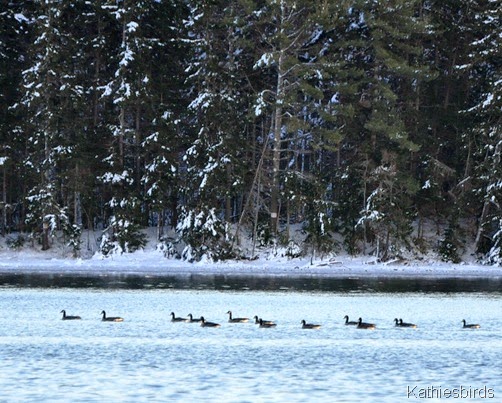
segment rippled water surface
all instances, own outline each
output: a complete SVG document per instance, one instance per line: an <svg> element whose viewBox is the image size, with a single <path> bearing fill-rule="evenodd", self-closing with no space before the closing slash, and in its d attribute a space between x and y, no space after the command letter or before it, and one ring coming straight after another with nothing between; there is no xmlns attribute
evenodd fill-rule
<svg viewBox="0 0 502 403"><path fill-rule="evenodd" d="M37 288L10 286L0 288L0 401L94 402L211 401L254 402L258 401L401 402L420 397L418 393L432 393L428 397L455 390L471 396L492 393L497 401L502 401L501 359L502 355L502 294L498 292L445 293L289 290L272 291L195 289L61 288ZM227 310L232 310L235 316L258 316L278 322L276 329L261 329L252 323L228 324ZM222 324L220 329L201 328L198 324L169 322L171 310L181 317L191 313ZM345 314L356 320L361 315L365 321L376 323L376 331L359 330L342 324ZM99 314L104 308L110 316L120 315L125 319L123 323L103 323ZM417 323L418 329L394 328L394 317ZM61 309L83 316L81 321L61 321ZM321 330L302 330L301 319L322 324ZM460 321L464 318L469 322L481 323L481 330L464 330Z"/></svg>

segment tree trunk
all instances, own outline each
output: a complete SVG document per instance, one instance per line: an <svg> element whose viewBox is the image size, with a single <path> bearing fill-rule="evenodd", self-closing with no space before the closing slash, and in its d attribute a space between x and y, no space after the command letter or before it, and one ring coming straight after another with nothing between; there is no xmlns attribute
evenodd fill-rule
<svg viewBox="0 0 502 403"><path fill-rule="evenodd" d="M225 220L226 222L230 222L232 217L232 196L227 193L225 196ZM226 169L227 177L227 189L231 189L232 185L232 170L230 165L227 165Z"/></svg>
<svg viewBox="0 0 502 403"><path fill-rule="evenodd" d="M82 225L82 212L81 197L81 193L78 184L80 179L80 175L79 164L77 163L75 167L76 181L75 179L74 201L74 224L80 227L81 229Z"/></svg>
<svg viewBox="0 0 502 403"><path fill-rule="evenodd" d="M7 227L7 184L6 173L7 175L6 168L6 164L5 161L2 167L3 175L2 190L3 194L2 203L2 221L1 232L2 236L5 236L6 231Z"/></svg>
<svg viewBox="0 0 502 403"><path fill-rule="evenodd" d="M279 196L280 182L279 178L280 174L281 138L282 130L282 120L284 96L284 79L283 75L284 63L284 54L281 50L279 54L277 79L276 96L276 103L274 117L274 142L272 159L273 159L272 168L273 166L270 211L270 224L272 234L276 235L278 227L278 212Z"/></svg>
<svg viewBox="0 0 502 403"><path fill-rule="evenodd" d="M484 225L486 221L486 218L488 215L490 203L488 200L485 200L482 211L479 221L478 227L474 244L474 251L476 251L477 252L480 246L481 240L484 234Z"/></svg>
<svg viewBox="0 0 502 403"><path fill-rule="evenodd" d="M49 223L45 221L45 218L42 225L42 250L44 251L49 249L50 248L49 241Z"/></svg>

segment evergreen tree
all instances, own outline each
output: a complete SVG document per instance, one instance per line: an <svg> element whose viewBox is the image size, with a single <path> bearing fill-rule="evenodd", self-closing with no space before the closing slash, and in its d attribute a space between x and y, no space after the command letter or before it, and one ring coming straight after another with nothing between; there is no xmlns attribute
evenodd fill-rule
<svg viewBox="0 0 502 403"><path fill-rule="evenodd" d="M339 232L350 253L366 252L368 246L377 244L379 258L389 259L411 245L411 223L418 222L415 242L422 251L426 250L424 227L432 221L441 240L438 251L444 259L459 260L470 235L483 262L501 264L501 101L499 4L491 0L394 0L386 2L355 0L309 2L304 0L158 1L108 0L60 2L10 1L0 12L0 122L1 234L17 229L32 233L45 250L51 246L51 237L62 234L75 254L79 254L81 229L106 229L101 251L131 251L143 245L142 226L157 225L160 245L171 254L173 247L163 235L166 224L178 229L188 259L221 259L238 254L234 248L247 229L252 229L255 243L283 242L288 257L311 252L313 256L336 250L333 234ZM303 244L293 243L292 224L302 224Z"/></svg>
<svg viewBox="0 0 502 403"><path fill-rule="evenodd" d="M213 234L215 244L219 245L218 252L214 251L214 258L229 254L230 244L224 245L228 242L227 225L239 212L233 205L238 201L244 185L243 173L248 161L243 159L245 146L247 117L249 109L249 86L246 79L247 61L241 55L249 52L249 45L246 41L247 21L245 17L248 13L247 3L240 1L197 4L192 5L191 16L186 25L192 46L191 57L187 66L190 103L188 107L192 140L184 156L184 163L186 167L186 177L182 195L185 207L181 212L179 231L181 238L194 250L193 254L200 258L200 248L207 249L208 237ZM210 231L202 238L194 235L200 231L191 217L197 217L198 222L210 222L214 231ZM186 226L190 224L196 225L191 230Z"/></svg>
<svg viewBox="0 0 502 403"><path fill-rule="evenodd" d="M74 5L58 2L45 2L40 4L33 16L36 32L35 44L31 49L31 66L23 72L23 84L26 89L22 102L27 118L23 128L28 148L28 154L25 164L33 173L28 199L29 212L27 221L33 233L40 233L42 249L49 249L49 239L56 229L62 228L68 237L75 252L79 250L80 225L71 221L68 211L70 201L66 194L69 172L78 154L78 138L82 129L82 107L85 103L83 88L80 84L78 69L80 57L78 50L77 36L74 30L78 23L81 12L78 6L81 2Z"/></svg>
<svg viewBox="0 0 502 403"><path fill-rule="evenodd" d="M181 155L184 145L183 121L186 115L187 102L184 98L185 90L184 82L185 78L184 66L188 47L185 43L186 32L181 22L187 19L188 9L178 1L164 1L150 17L149 34L158 40L151 40L151 61L144 67L151 78L151 92L148 97L150 112L153 118L150 124L144 128L145 133L141 145L144 166L141 181L144 188L146 211L150 213L149 225L157 225L157 239L164 242L164 226L169 223L174 229L177 224L179 189L181 185L180 170Z"/></svg>
<svg viewBox="0 0 502 403"><path fill-rule="evenodd" d="M472 119L458 112L469 107L469 100L474 89L469 84L469 70L462 67L469 63L469 44L473 39L473 31L466 28L473 22L472 2L444 1L425 1L422 9L435 33L434 40L424 42L424 58L436 73L436 78L422 85L420 108L425 112L421 121L426 124L420 144L422 157L419 161L424 169L420 172L422 183L431 185L426 192L421 192L421 196L428 194L428 199L420 198L420 214L430 212L437 225L448 225L453 238L460 240L462 225L450 225L455 220L467 221L471 214L472 201L468 201L468 195L465 191L466 185L471 183L475 146L476 141L472 135ZM422 176L426 173L431 176Z"/></svg>
<svg viewBox="0 0 502 403"><path fill-rule="evenodd" d="M23 210L19 207L24 205L21 178L24 172L23 167L15 162L24 160L24 151L22 139L16 133L20 133L20 123L23 117L19 109L14 107L21 96L22 71L27 68L25 56L32 38L29 26L30 5L25 2L16 2L0 12L0 145L0 166L1 188L0 209L1 213L0 234L4 235L9 232L22 229L22 225L14 216Z"/></svg>
<svg viewBox="0 0 502 403"><path fill-rule="evenodd" d="M477 1L471 6L474 13L473 23L470 27L475 39L471 43L471 59L469 64L459 67L471 70L470 79L473 87L479 89L473 95L474 105L466 112L475 123L474 132L477 137L476 142L480 146L476 156L479 161L475 174L476 182L475 193L481 202L479 223L475 243L476 250L483 255L483 260L490 264L501 265L502 261L502 113L502 75L500 67L502 60L502 52L501 43L502 29L500 25L500 8L495 2L485 1Z"/></svg>
<svg viewBox="0 0 502 403"><path fill-rule="evenodd" d="M409 164L420 148L413 117L416 113L416 105L420 84L430 78L422 56L423 50L420 44L427 35L425 22L417 12L419 1L397 0L388 3L355 1L343 17L344 30L339 33L340 61L340 79L338 83L337 102L332 105L338 115L344 139L341 145L341 163L360 175L359 201L364 203L359 224L364 226L361 232L365 237L364 241L370 241L372 236L384 241L379 251L388 258L390 246L407 235L414 215L412 200L418 188ZM394 179L382 181L380 173L389 172ZM383 210L376 208L377 204L382 207L400 205L401 208L387 208ZM367 225L377 218L379 223L377 227ZM396 197L401 198L402 203L397 202Z"/></svg>
<svg viewBox="0 0 502 403"><path fill-rule="evenodd" d="M268 207L270 232L275 235L279 228L279 221L282 211L286 211L286 216L290 217L290 208L294 209L294 200L302 205L302 199L298 193L299 189L296 184L305 180L308 176L307 172L315 165L312 157L313 137L327 135L322 129L320 114L325 105L321 102L323 95L320 85L323 73L321 43L318 38L323 31L318 22L319 13L322 8L322 4L317 8L310 2L281 0L264 2L260 9L256 11L257 20L255 24L259 31L258 59L255 63L255 69L266 72L258 91L257 112L269 115L270 133L270 158L265 167L268 171L269 200ZM318 205L315 201L312 205Z"/></svg>
<svg viewBox="0 0 502 403"><path fill-rule="evenodd" d="M144 158L142 148L145 138L153 140L157 134L158 126L165 111L161 111L154 103L152 68L158 44L163 38L159 39L154 27L161 28L151 22L153 16L160 12L161 2L140 2L126 1L115 6L115 3L107 5L109 12L115 16L118 30L114 31L120 34L120 43L118 51L112 59L115 69L114 75L105 87L103 96L108 98L117 116L115 121L108 124L112 140L109 153L105 160L109 168L101 177L102 182L111 186L110 200L106 203L111 212L107 232L103 235L102 248L105 254L111 251L130 252L142 247L146 241L140 230L141 225L146 223L142 216L144 192L141 183L143 176ZM149 164L150 170L155 165Z"/></svg>

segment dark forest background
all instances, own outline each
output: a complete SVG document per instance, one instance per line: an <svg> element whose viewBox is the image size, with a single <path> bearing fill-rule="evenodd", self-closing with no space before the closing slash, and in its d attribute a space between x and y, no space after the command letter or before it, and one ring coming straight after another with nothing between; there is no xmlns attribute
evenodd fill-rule
<svg viewBox="0 0 502 403"><path fill-rule="evenodd" d="M13 248L28 240L48 250L53 237L62 235L76 256L82 251L81 231L101 231L101 253L131 252L145 245L144 228L157 228L157 238L169 255L181 244L184 259L252 257L259 245L284 245L291 255L344 250L352 254L373 253L383 260L398 257L404 250L424 254L433 248L444 260L457 262L469 246L482 263L502 264L502 149L501 118L502 102L500 1L488 0L325 0L131 1L84 0L2 1L0 12L0 231ZM253 251L242 251L243 239L253 240ZM425 234L433 229L436 243L425 242Z"/></svg>

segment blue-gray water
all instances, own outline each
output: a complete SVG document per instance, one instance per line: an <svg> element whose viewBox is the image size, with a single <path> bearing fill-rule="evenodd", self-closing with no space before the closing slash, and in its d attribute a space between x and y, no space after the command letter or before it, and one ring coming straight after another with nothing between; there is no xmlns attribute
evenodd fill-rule
<svg viewBox="0 0 502 403"><path fill-rule="evenodd" d="M496 401L502 401L501 357L502 353L502 294L497 290L456 292L379 291L360 289L327 290L323 287L278 286L272 290L227 286L220 287L206 286L180 288L149 285L138 287L125 286L122 280L104 287L37 286L4 282L0 290L0 402L137 402L196 401L243 402L321 401L332 402L402 402L429 393L428 398L457 392L467 396L493 394ZM226 313L230 309L236 316L258 316L278 322L276 329L261 329L253 324L228 324ZM171 310L181 317L191 313L222 324L221 329L202 328L196 324L169 322ZM359 316L378 325L375 331L359 330L342 324L345 314L356 320ZM110 315L124 316L124 323L105 323L100 321L103 308ZM418 329L394 328L394 317L417 323ZM81 321L61 321L61 309L83 316ZM302 330L301 319L322 324L321 330ZM469 322L481 323L481 330L464 330L460 321L464 318Z"/></svg>

